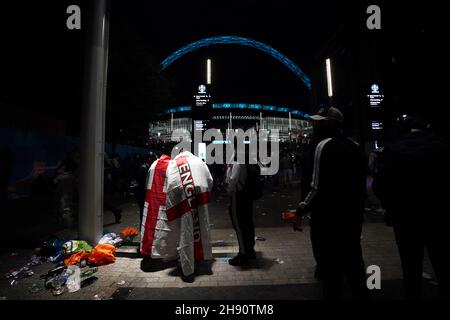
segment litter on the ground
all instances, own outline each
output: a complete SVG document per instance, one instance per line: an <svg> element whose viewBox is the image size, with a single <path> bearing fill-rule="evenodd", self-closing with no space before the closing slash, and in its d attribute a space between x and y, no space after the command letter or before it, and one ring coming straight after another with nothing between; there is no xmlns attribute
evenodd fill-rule
<svg viewBox="0 0 450 320"><path fill-rule="evenodd" d="M255 237L255 241L266 241L266 238L257 236Z"/></svg>
<svg viewBox="0 0 450 320"><path fill-rule="evenodd" d="M275 258L277 259L273 259L274 262L278 264L284 264L284 261L279 259L280 258Z"/></svg>
<svg viewBox="0 0 450 320"><path fill-rule="evenodd" d="M119 285L124 285L126 282L124 280L122 280L116 283Z"/></svg>

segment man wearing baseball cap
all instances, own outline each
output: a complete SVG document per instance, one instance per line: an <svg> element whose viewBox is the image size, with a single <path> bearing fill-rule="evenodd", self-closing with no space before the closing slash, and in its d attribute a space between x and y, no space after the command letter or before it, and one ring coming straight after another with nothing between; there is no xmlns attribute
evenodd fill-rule
<svg viewBox="0 0 450 320"><path fill-rule="evenodd" d="M323 282L324 299L337 299L341 298L343 280L346 276L354 298L363 299L368 297L365 268L360 243L366 190L365 185L365 164L364 157L357 143L343 134L342 127L344 117L341 111L336 107L320 108L318 113L310 117L313 122L314 134L319 142L315 148L313 172L310 191L299 205L297 211L299 217L307 212L311 212L311 239L314 255L321 272Z"/></svg>

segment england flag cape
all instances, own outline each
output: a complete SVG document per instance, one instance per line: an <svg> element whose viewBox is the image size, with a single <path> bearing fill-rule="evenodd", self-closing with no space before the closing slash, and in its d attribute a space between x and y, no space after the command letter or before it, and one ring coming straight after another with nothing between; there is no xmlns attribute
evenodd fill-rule
<svg viewBox="0 0 450 320"><path fill-rule="evenodd" d="M194 273L194 262L212 259L212 254L208 206L213 181L207 165L199 158L186 151L171 159L166 154L153 163L149 170L147 182L147 192L143 216L143 223L141 229L141 254L146 257L159 258L170 260L179 257L183 273L186 276Z"/></svg>

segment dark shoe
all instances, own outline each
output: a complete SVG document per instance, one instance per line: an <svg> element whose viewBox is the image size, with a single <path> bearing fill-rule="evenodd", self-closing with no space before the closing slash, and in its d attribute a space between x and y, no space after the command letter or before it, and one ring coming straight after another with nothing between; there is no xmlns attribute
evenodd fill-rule
<svg viewBox="0 0 450 320"><path fill-rule="evenodd" d="M182 282L192 283L194 282L194 278L195 278L194 274L193 274L186 276L183 274L182 273L181 278L184 281Z"/></svg>
<svg viewBox="0 0 450 320"><path fill-rule="evenodd" d="M255 253L245 254L240 254L240 252L237 256L229 260L228 263L233 266L244 266L249 264L252 260L256 259L256 255Z"/></svg>
<svg viewBox="0 0 450 320"><path fill-rule="evenodd" d="M122 216L121 212L122 214L122 209L117 209L113 211L115 217L115 221L116 223L120 223L121 221Z"/></svg>

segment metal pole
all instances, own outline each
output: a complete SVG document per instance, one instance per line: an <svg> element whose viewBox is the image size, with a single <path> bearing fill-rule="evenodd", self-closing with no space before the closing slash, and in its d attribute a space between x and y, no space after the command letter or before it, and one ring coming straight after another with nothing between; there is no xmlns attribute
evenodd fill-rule
<svg viewBox="0 0 450 320"><path fill-rule="evenodd" d="M109 34L109 0L98 0L90 2L90 6L88 22L86 62L84 71L85 80L84 84L81 141L81 160L79 226L79 238L96 245L102 236L103 224L103 187L104 159L106 94Z"/></svg>

